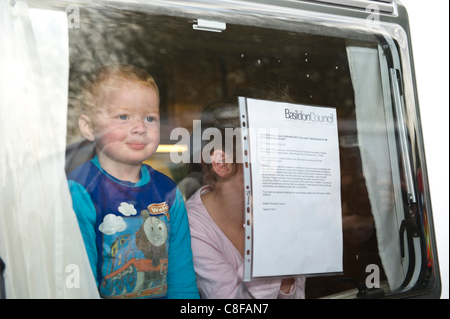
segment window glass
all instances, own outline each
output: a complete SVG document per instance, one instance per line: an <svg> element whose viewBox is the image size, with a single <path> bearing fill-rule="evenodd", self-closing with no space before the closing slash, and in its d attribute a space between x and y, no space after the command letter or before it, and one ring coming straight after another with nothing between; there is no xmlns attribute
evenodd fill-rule
<svg viewBox="0 0 450 319"><path fill-rule="evenodd" d="M203 183L202 172L195 163L174 163L170 157L170 147L179 141L170 139L171 132L177 128L183 128L192 133L204 107L209 103L249 89L267 90L277 88L287 92L295 103L333 108L337 111L340 157L344 247L344 272L342 276L310 278L306 279L306 298L321 298L333 296L356 297L355 284L350 282L338 282L334 279L354 278L366 284L376 279L387 294L413 287L419 277L423 278L421 238L413 238L405 231L405 258L401 257L401 240L399 230L406 216L418 220L419 214L411 216L404 182L396 122L398 115L393 110L388 61L392 58L377 41L351 41L344 36L333 36L227 23L225 32L200 31L193 28L195 17L179 17L157 14L111 9L84 8L81 27L69 29L70 65L66 166L67 173L95 155L92 145L79 134L78 121L83 95L83 87L90 75L99 67L106 64L121 63L136 65L148 71L155 79L160 91L161 145L156 154L145 162L173 179L179 186L184 198L188 199ZM417 264L414 269L422 269L422 274L410 274L410 263ZM187 176L194 177L191 185L186 185ZM403 287L406 277L412 279Z"/></svg>

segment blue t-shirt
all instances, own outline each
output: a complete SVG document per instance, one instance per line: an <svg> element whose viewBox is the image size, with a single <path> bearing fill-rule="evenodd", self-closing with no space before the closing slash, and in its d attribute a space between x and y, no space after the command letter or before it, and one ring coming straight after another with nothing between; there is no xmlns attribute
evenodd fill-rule
<svg viewBox="0 0 450 319"><path fill-rule="evenodd" d="M68 175L69 185L75 210L90 262L102 298L199 298L192 258L190 231L185 205L181 194L176 185L171 179L147 165L141 165L140 180L136 183L121 181L109 174L101 168L97 156L95 158L81 165Z"/></svg>

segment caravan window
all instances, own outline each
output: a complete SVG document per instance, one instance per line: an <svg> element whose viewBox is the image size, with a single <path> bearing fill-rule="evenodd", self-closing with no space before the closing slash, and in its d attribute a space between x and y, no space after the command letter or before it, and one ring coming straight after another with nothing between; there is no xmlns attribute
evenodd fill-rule
<svg viewBox="0 0 450 319"><path fill-rule="evenodd" d="M179 126L193 132L193 121L199 119L202 110L207 103L227 96L244 88L272 85L286 89L296 103L335 108L337 112L341 174L341 188L344 244L344 275L336 277L307 278L306 292L307 298L320 298L340 295L355 288L354 283L336 282L335 278L355 278L363 284L376 268L382 290L388 295L407 290L431 279L430 258L424 251L424 237L419 236L419 227L427 221L416 197L413 201L409 196L417 196L417 184L410 190L407 176L411 171L412 150L404 147L414 141L399 124L404 113L403 106L394 104L402 99L402 68L394 62L399 60L399 52L391 48L393 38L365 30L360 34L349 29L322 27L288 21L284 23L276 18L259 17L248 23L225 14L218 16L216 22L225 26L225 30L199 30L194 28L207 12L167 14L143 5L137 11L82 6L81 28L70 28L70 97L67 141L70 147L80 141L77 124L77 105L80 101L83 82L99 65L111 63L127 63L141 66L151 73L160 87L162 124L161 131L161 145L173 145L179 141L170 139L170 132ZM191 172L189 163L174 164L167 149L162 147L149 161L152 166L164 172L180 184ZM182 189L187 199L195 189L187 187Z"/></svg>
<svg viewBox="0 0 450 319"><path fill-rule="evenodd" d="M409 57L403 34L390 24L381 24L377 28L370 27L361 19L304 11L300 6L285 8L240 1L236 8L228 7L227 1L182 1L176 6L170 1L105 2L101 5L78 2L79 24L69 28L69 73L66 150L66 174L95 155L92 145L81 136L78 127L83 88L90 75L99 67L106 64L123 63L136 65L145 69L155 78L160 90L161 140L157 153L145 162L171 177L179 186L186 200L203 184L202 173L194 163L174 163L170 156L171 147L180 141L169 137L174 129L183 128L192 133L204 107L211 102L250 88L260 89L277 88L287 92L295 103L337 109L340 162L343 242L343 274L336 276L310 277L306 281L306 298L355 298L358 292L354 279L365 285L378 284L386 297L428 291L436 279L428 227L428 205L424 200L424 186L421 179L422 153L420 138L412 128L417 116L407 111L415 100L408 88L411 84L411 71L405 62ZM52 9L64 10L67 4L61 3ZM192 150L188 144L176 151ZM191 185L185 182L191 176Z"/></svg>

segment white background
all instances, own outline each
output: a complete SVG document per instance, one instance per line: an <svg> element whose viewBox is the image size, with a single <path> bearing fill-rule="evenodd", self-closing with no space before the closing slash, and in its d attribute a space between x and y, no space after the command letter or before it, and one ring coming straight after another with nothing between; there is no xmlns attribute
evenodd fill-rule
<svg viewBox="0 0 450 319"><path fill-rule="evenodd" d="M438 245L439 262L443 288L442 293L442 298L449 299L449 0L401 0L407 9L409 14L413 50L418 90L420 110L422 122L429 180L431 191L433 214Z"/></svg>

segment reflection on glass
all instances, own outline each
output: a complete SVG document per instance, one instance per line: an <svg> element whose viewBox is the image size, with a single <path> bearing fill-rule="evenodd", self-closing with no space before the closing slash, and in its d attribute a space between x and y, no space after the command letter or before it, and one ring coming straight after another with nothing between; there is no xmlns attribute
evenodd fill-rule
<svg viewBox="0 0 450 319"><path fill-rule="evenodd" d="M174 164L170 159L171 146L179 140L170 140L170 133L177 128L185 128L191 135L203 109L209 102L229 96L243 88L259 88L269 85L287 89L296 103L336 108L339 126L343 224L344 240L344 275L338 278L355 278L364 284L368 276L367 265L377 265L381 284L388 294L395 285L386 273L380 252L380 236L384 230L377 226L378 216L374 216L374 212L390 212L395 215L395 199L391 173L384 174L383 168L391 165L388 153L380 163L366 151L367 138L362 139L361 135L365 127L377 127L373 132L365 132L366 136L385 138L387 127L385 122L364 122L361 118L362 110L376 108L384 114L383 102L373 105L368 97L358 100L363 95L359 87L352 59L355 55L344 38L332 37L238 25L227 24L225 31L218 33L193 30L192 19L114 10L87 9L83 11L82 28L69 30L70 42L70 74L68 131L67 172L95 155L92 147L82 139L78 131L79 104L82 99L82 88L89 74L100 65L115 63L125 63L140 66L153 75L160 89L161 143L160 150L146 162L178 183L185 200L203 184L203 175L196 162ZM335 282L336 277L307 278L306 285L306 298L321 298L356 288L352 284ZM378 53L378 44L360 42L358 48ZM389 269L389 273L400 273L404 277L404 268L400 261L396 270ZM192 150L192 145L184 145L179 151ZM375 170L368 170L370 160ZM380 68L377 57L374 67ZM365 69L357 70L364 74Z"/></svg>

